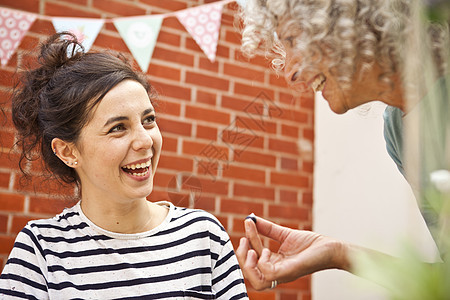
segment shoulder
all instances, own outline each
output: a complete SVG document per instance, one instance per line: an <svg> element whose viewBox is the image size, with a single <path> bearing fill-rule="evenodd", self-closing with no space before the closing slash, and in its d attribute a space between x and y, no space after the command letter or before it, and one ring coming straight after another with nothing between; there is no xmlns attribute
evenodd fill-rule
<svg viewBox="0 0 450 300"><path fill-rule="evenodd" d="M177 221L189 223L197 223L206 224L212 227L215 227L225 230L220 222L215 216L208 212L201 209L186 208L174 206L173 209L173 214L172 221Z"/></svg>

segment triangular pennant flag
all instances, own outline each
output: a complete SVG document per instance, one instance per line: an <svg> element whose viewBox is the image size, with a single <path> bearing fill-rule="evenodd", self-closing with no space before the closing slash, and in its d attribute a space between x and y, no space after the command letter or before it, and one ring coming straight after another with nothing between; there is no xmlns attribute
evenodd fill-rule
<svg viewBox="0 0 450 300"><path fill-rule="evenodd" d="M223 4L218 2L217 4L205 5L180 11L175 14L179 20L204 52L210 61L214 62L215 59L220 27Z"/></svg>
<svg viewBox="0 0 450 300"><path fill-rule="evenodd" d="M35 20L37 15L17 11L4 8L0 8L0 57L1 65L4 66L6 65L19 45L25 35Z"/></svg>
<svg viewBox="0 0 450 300"><path fill-rule="evenodd" d="M73 33L81 43L84 47L86 52L88 52L92 46L96 38L104 23L104 19L78 18L53 17L52 22L54 27L57 32L67 31Z"/></svg>
<svg viewBox="0 0 450 300"><path fill-rule="evenodd" d="M114 20L114 24L122 38L125 42L137 62L144 73L146 73L149 65L160 29L163 18L162 16L151 16L147 17L137 17L119 18Z"/></svg>

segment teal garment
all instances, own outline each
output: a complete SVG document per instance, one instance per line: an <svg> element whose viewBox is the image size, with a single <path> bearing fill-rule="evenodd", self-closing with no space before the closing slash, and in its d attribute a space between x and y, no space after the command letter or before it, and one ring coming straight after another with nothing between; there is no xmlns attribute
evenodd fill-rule
<svg viewBox="0 0 450 300"><path fill-rule="evenodd" d="M404 114L400 109L392 106L387 106L383 115L384 121L384 135L386 143L387 152L393 160L397 166L397 167L404 177L405 175L402 158L403 158L403 122L402 118Z"/></svg>
<svg viewBox="0 0 450 300"><path fill-rule="evenodd" d="M408 114L404 114L400 109L390 106L386 108L383 116L384 120L384 136L386 143L387 152L396 164L399 170L410 184L418 201L419 208L430 231L439 247L439 219L444 197L439 196L434 186L430 181L430 174L434 171L443 169L449 170L450 155L447 140L450 135L449 100L448 85L450 81L448 77L443 77L432 87L424 98ZM406 118L413 118L413 121L419 122L419 145L415 145L419 151L416 158L419 159L418 182L410 182L404 168L404 124ZM439 249L441 253L448 252L443 249Z"/></svg>

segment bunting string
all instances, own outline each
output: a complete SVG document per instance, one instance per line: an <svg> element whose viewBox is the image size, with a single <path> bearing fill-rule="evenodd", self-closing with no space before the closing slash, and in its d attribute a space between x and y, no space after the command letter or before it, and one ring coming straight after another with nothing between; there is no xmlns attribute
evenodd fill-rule
<svg viewBox="0 0 450 300"><path fill-rule="evenodd" d="M5 66L36 19L51 21L57 32L68 31L74 34L82 44L87 52L94 43L97 36L105 23L113 23L143 72L147 72L163 19L170 17L176 17L196 42L211 62L215 61L223 5L236 1L241 6L245 5L246 0L222 0L173 12L161 14L104 19L71 17L54 17L36 14L8 8L0 7L0 58L1 66Z"/></svg>

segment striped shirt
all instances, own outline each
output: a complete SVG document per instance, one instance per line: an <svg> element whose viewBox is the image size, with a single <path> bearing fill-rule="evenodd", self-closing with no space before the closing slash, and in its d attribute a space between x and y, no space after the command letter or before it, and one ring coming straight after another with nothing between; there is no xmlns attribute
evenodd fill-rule
<svg viewBox="0 0 450 300"><path fill-rule="evenodd" d="M104 230L91 222L82 212L79 203L51 219L44 219L29 222L18 235L6 265L0 277L0 298L57 299L176 299L248 299L244 282L229 236L215 217L205 211L175 207L166 201L157 203L169 207L169 212L163 223L148 232L133 234L120 234Z"/></svg>

